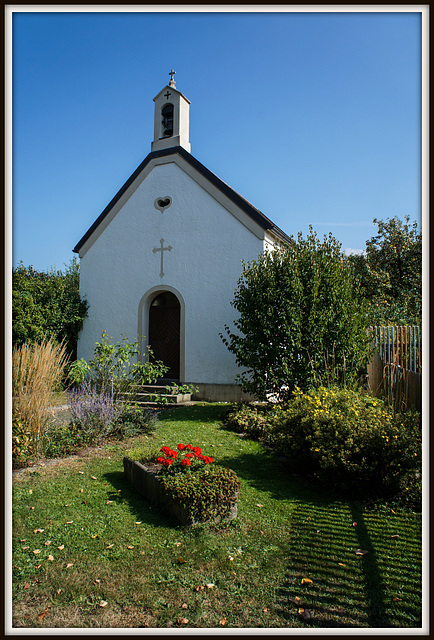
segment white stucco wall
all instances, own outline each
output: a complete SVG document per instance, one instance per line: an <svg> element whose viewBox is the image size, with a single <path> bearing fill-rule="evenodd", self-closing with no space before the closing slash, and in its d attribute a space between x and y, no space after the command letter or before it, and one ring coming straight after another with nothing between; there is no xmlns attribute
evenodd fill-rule
<svg viewBox="0 0 434 640"><path fill-rule="evenodd" d="M226 324L231 325L235 313L230 304L242 269L241 260L255 259L264 247L264 241L248 229L177 165L173 162L156 166L134 192L119 212L81 258L81 293L90 303L89 313L79 340L78 357L90 358L95 344L104 328L117 341L124 332L132 341L138 338L139 303L150 289L164 285L178 291L185 303L185 373L183 381L199 383L234 384L237 371L234 357L227 349L219 336ZM160 247L160 238L164 238L164 247L171 245L173 250L164 252L164 277L160 277L160 253L153 253L151 249ZM162 213L154 207L156 197L172 197L172 205Z"/></svg>

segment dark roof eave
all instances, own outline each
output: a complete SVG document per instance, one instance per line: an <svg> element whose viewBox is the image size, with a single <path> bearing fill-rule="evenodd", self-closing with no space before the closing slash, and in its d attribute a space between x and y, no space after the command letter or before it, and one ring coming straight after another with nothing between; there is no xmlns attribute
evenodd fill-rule
<svg viewBox="0 0 434 640"><path fill-rule="evenodd" d="M209 170L181 146L177 146L152 152L147 156L121 188L74 248L73 252L78 253L82 247L98 227L113 207L127 190L149 162L156 158L177 154L184 158L188 163L206 178L209 182L215 186L225 195L265 230L273 233L284 242L290 242L290 238L280 229L269 220L261 211L257 209L219 178Z"/></svg>

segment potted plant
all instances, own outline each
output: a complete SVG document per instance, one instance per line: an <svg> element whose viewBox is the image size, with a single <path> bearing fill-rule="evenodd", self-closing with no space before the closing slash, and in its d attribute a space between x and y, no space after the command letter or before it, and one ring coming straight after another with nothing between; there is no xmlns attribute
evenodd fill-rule
<svg viewBox="0 0 434 640"><path fill-rule="evenodd" d="M237 516L237 502L240 486L239 479L232 470L215 465L212 457L204 455L200 447L178 443L176 450L163 446L157 454L144 458L138 462L124 457L124 469L127 479L138 492L150 502L162 508L178 519L181 524L190 525L208 521L230 520Z"/></svg>

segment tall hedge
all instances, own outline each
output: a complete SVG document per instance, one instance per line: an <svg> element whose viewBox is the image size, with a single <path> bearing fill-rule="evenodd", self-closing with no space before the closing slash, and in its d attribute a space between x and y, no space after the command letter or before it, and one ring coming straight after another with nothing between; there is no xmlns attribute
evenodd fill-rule
<svg viewBox="0 0 434 640"><path fill-rule="evenodd" d="M67 352L72 359L76 358L77 341L84 319L87 315L88 305L87 301L81 298L79 292L79 263L75 257L66 268L65 273L59 270L37 271L31 266L27 267L21 262L17 268L13 269L12 280L12 337L14 346L20 346L25 343L30 344L41 344L44 338L50 338L58 343L65 342Z"/></svg>
<svg viewBox="0 0 434 640"><path fill-rule="evenodd" d="M294 388L308 389L313 385L334 383L348 384L358 376L368 356L368 339L366 331L366 314L359 295L359 284L352 265L341 252L341 244L330 234L320 241L311 227L309 234L305 240L301 233L286 246L260 255L258 259L245 264L232 304L238 314L233 327L225 326L225 333L221 336L230 351L235 354L236 360L241 369L238 380L245 391L254 394L260 401L273 393L280 401L289 397Z"/></svg>

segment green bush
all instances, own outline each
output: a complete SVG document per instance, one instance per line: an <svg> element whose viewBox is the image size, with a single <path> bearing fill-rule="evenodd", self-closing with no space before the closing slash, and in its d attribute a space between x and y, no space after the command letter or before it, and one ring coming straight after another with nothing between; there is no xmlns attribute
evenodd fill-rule
<svg viewBox="0 0 434 640"><path fill-rule="evenodd" d="M32 444L32 440L30 431L25 425L19 413L15 412L12 419L12 461L14 466L21 466L26 464L32 456L34 452Z"/></svg>
<svg viewBox="0 0 434 640"><path fill-rule="evenodd" d="M180 503L185 509L189 517L195 521L205 521L219 517L224 518L228 512L236 503L240 485L237 475L231 470L227 468L209 466L201 467L193 473L179 473L172 476L163 476L165 489L169 498Z"/></svg>
<svg viewBox="0 0 434 640"><path fill-rule="evenodd" d="M247 403L238 403L230 408L225 414L223 418L223 424L229 429L234 431L241 432L255 439L265 442L270 441L270 432L271 426L276 409L274 405L257 406Z"/></svg>
<svg viewBox="0 0 434 640"><path fill-rule="evenodd" d="M75 423L52 423L44 436L43 449L45 458L53 458L72 455L85 446L92 444L91 440Z"/></svg>
<svg viewBox="0 0 434 640"><path fill-rule="evenodd" d="M301 473L317 475L322 481L339 488L341 492L357 497L377 496L392 497L416 485L421 468L421 435L419 414L409 412L403 415L395 414L383 401L358 392L336 388L320 388L305 393L298 389L294 392L292 400L275 419L272 430L272 439L275 446L288 457L292 469Z"/></svg>
<svg viewBox="0 0 434 640"><path fill-rule="evenodd" d="M134 404L124 404L119 415L115 420L113 424L113 430L110 436L115 436L121 439L142 434L153 434L156 424L156 413L151 410L145 410L140 405Z"/></svg>

